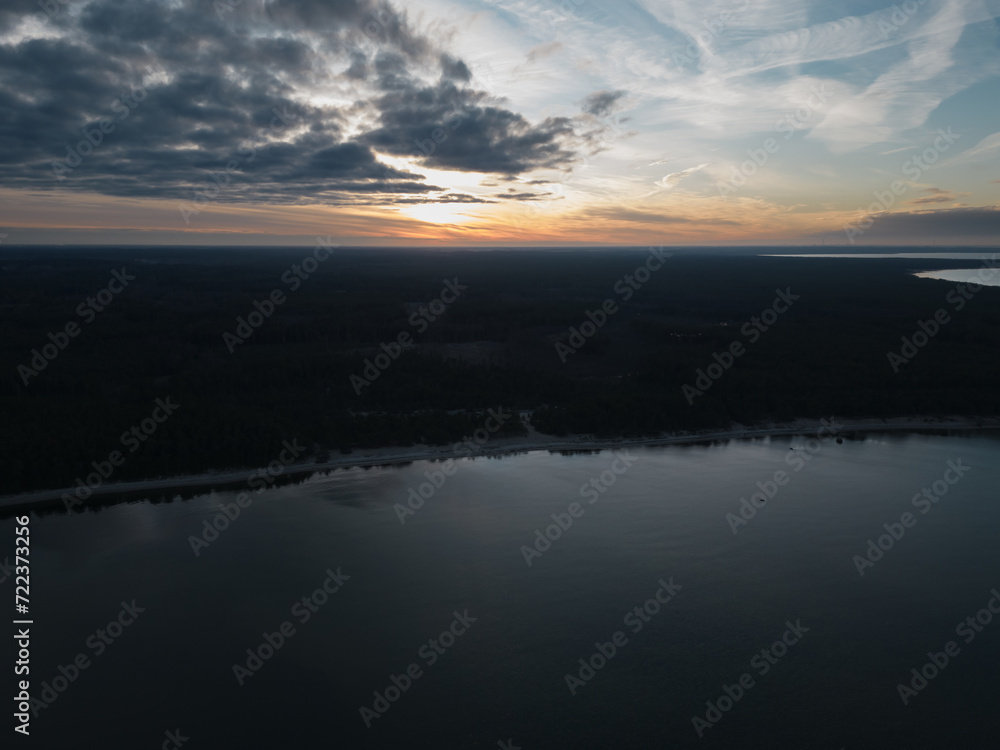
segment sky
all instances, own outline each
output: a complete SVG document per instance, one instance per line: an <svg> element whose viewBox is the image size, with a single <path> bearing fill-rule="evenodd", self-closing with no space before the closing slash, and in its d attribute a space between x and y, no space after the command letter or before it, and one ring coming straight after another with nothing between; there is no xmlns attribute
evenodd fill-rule
<svg viewBox="0 0 1000 750"><path fill-rule="evenodd" d="M6 244L311 244L317 236L342 245L442 246L703 245L996 245L1000 230L1000 0L697 0L411 0L400 4L371 0L4 0L0 12L0 238Z"/></svg>

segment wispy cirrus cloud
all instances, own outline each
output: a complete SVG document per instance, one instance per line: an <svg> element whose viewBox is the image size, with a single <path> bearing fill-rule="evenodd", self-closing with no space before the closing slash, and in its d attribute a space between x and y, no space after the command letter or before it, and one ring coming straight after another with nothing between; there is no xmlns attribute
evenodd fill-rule
<svg viewBox="0 0 1000 750"><path fill-rule="evenodd" d="M677 172L669 174L654 183L657 187L664 190L673 188L686 178L709 166L707 162L702 164Z"/></svg>
<svg viewBox="0 0 1000 750"><path fill-rule="evenodd" d="M907 202L916 205L954 202L957 198L955 194L950 191L941 189L934 187L923 189L927 195L916 198Z"/></svg>

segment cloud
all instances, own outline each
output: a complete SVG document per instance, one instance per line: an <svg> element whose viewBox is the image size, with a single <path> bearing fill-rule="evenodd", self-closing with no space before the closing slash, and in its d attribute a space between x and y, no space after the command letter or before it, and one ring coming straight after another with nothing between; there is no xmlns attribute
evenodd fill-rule
<svg viewBox="0 0 1000 750"><path fill-rule="evenodd" d="M817 0L705 0L695 4L630 0L541 3L525 0L394 3L383 0L241 0L219 16L211 0L71 0L49 19L34 0L6 0L0 4L0 186L52 197L53 205L80 205L74 191L130 198L190 198L235 158L239 165L216 200L240 213L248 202L313 207L509 200L509 195L477 197L485 173L500 192L513 183L527 202L532 185L556 184L586 163L559 209L584 236L591 206L627 201L641 212L619 222L615 231L640 231L657 211L673 214L674 232L714 232L714 222L679 224L677 216L733 215L697 202L709 199L676 187L703 163L739 162L792 116L796 137L744 191L776 204L769 225L755 209L741 222L741 237L764 231L805 233L836 225L852 194L867 191L869 171L896 176L895 151L928 146L933 127L950 125L973 141L993 130L976 99L1000 69L995 22L1000 0L926 0L900 24L901 4L884 3L870 13L861 2L822 4ZM973 144L963 139L937 166L981 165L981 171L947 172L954 194L912 191L910 209L939 208L975 189L972 205L994 202L987 169L1000 150L999 132ZM135 90L146 95L61 182L51 168L105 117L117 118L122 98ZM274 110L291 114L289 125L269 130ZM817 176L839 189L816 200ZM830 98L813 106L811 90L824 85ZM829 206L813 214L783 202ZM865 154L846 159L831 155L863 148ZM670 175L643 165L683 167Z"/></svg>
<svg viewBox="0 0 1000 750"><path fill-rule="evenodd" d="M982 161L997 156L1000 152L1000 131L984 138L974 146L958 154L948 164L956 164L969 163L975 161Z"/></svg>
<svg viewBox="0 0 1000 750"><path fill-rule="evenodd" d="M908 150L915 148L914 146L906 146L879 153L882 156L890 155L896 153Z"/></svg>
<svg viewBox="0 0 1000 750"><path fill-rule="evenodd" d="M527 59L529 63L533 63L548 57L563 49L562 43L557 41L551 41L534 47L527 53Z"/></svg>
<svg viewBox="0 0 1000 750"><path fill-rule="evenodd" d="M455 58L447 54L442 54L441 58L442 76L453 81L465 82L469 82L472 77L471 71L463 61Z"/></svg>
<svg viewBox="0 0 1000 750"><path fill-rule="evenodd" d="M981 206L885 213L871 216L873 223L858 240L861 244L887 242L928 244L932 241L945 241L986 243L993 244L1000 233L1000 206ZM843 243L846 235L840 232L822 235L822 239L831 239Z"/></svg>
<svg viewBox="0 0 1000 750"><path fill-rule="evenodd" d="M706 218L677 213L671 215L660 210L615 206L591 208L586 212L589 218L620 222L657 225L662 224L693 224L700 225L706 223ZM733 220L714 218L709 221L713 225L739 226L739 222Z"/></svg>
<svg viewBox="0 0 1000 750"><path fill-rule="evenodd" d="M49 19L34 2L17 1L0 12L0 185L24 189L98 193L126 197L192 198L196 189L211 188L218 201L337 204L371 200L371 195L408 196L442 191L415 171L382 162L377 153L414 157L431 168L516 175L540 168L569 169L578 157L577 122L553 116L534 124L500 100L468 87L472 75L466 63L412 23L406 13L381 0L245 0L217 14L211 4L194 0L80 0ZM434 132L452 119L460 123L442 144L434 141ZM220 190L213 188L228 165L234 165ZM417 143L430 143L434 153L418 151Z"/></svg>
<svg viewBox="0 0 1000 750"><path fill-rule="evenodd" d="M415 156L430 168L515 175L541 168L567 168L578 158L574 146L577 136L574 121L565 117L551 117L533 126L522 116L502 106L485 93L458 88L448 80L432 86L401 88L377 99L372 103L378 114L378 126L362 136L365 143L383 152L399 156Z"/></svg>
<svg viewBox="0 0 1000 750"><path fill-rule="evenodd" d="M936 187L930 187L920 191L931 194L908 201L911 204L928 204L952 202L956 200L957 196L950 191L940 189Z"/></svg>
<svg viewBox="0 0 1000 750"><path fill-rule="evenodd" d="M944 195L935 195L922 197L909 201L910 204L929 204L953 202L957 199L952 194L946 194Z"/></svg>
<svg viewBox="0 0 1000 750"><path fill-rule="evenodd" d="M585 98L581 105L582 111L599 118L607 117L614 113L618 108L622 100L627 94L625 90L607 91L597 91Z"/></svg>
<svg viewBox="0 0 1000 750"><path fill-rule="evenodd" d="M804 13L792 21L791 27L750 41L732 50L724 63L728 71L742 69L742 73L755 73L796 65L829 60L845 60L917 40L932 38L922 49L914 50L927 66L933 68L946 61L945 57L957 38L955 32L970 24L989 20L1000 14L1000 9L994 1L962 3L945 0L931 0L916 12L906 15L903 23L899 22L899 6L888 6L861 16L849 16L808 26L800 25L805 19ZM762 27L774 27L773 22Z"/></svg>
<svg viewBox="0 0 1000 750"><path fill-rule="evenodd" d="M559 200L565 197L563 196L558 196L554 198L547 197L552 195L551 193L507 192L509 193L500 195L497 197L507 200L515 200L519 201L524 200L532 201L545 200Z"/></svg>
<svg viewBox="0 0 1000 750"><path fill-rule="evenodd" d="M660 180L653 182L657 187L665 190L673 188L683 180L693 174L710 165L708 163L704 163L697 166L673 173L667 175Z"/></svg>

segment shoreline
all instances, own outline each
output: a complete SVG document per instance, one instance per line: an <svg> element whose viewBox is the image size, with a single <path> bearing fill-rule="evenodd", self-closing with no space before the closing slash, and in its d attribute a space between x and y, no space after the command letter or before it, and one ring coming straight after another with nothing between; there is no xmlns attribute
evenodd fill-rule
<svg viewBox="0 0 1000 750"><path fill-rule="evenodd" d="M641 438L597 438L591 435L545 436L531 429L528 436L490 439L476 452L456 451L450 446L385 447L337 455L321 463L314 461L288 465L278 476L285 478L340 469L398 465L420 460L439 461L449 459L511 455L536 451L562 452L571 451L597 451L617 448L695 444L766 437L805 435L816 432L823 426L819 420L803 420L755 426L734 425L727 429L667 434ZM968 432L1000 430L1000 417L957 418L906 417L902 418L839 420L832 418L840 434L894 432L916 433L939 430ZM263 470L258 467L161 478L104 483L94 489L85 504L93 497L149 491L166 491L178 489L225 487L243 483ZM74 495L76 487L69 487L0 496L0 509L49 504L60 500L63 494Z"/></svg>

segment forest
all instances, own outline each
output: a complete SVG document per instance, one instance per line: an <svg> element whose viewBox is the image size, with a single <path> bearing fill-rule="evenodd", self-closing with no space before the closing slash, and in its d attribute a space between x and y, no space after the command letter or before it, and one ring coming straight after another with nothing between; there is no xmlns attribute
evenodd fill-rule
<svg viewBox="0 0 1000 750"><path fill-rule="evenodd" d="M453 443L473 433L488 408L533 410L532 426L542 433L629 436L816 417L993 416L1000 412L1000 287L975 288L914 277L913 271L981 266L977 260L794 258L688 248L449 250L317 248L132 248L4 247L0 260L0 410L0 494L70 486L117 450L116 481L265 465L280 453L284 441L299 440L309 455L377 446ZM525 427L512 419L500 432L515 435Z"/></svg>

